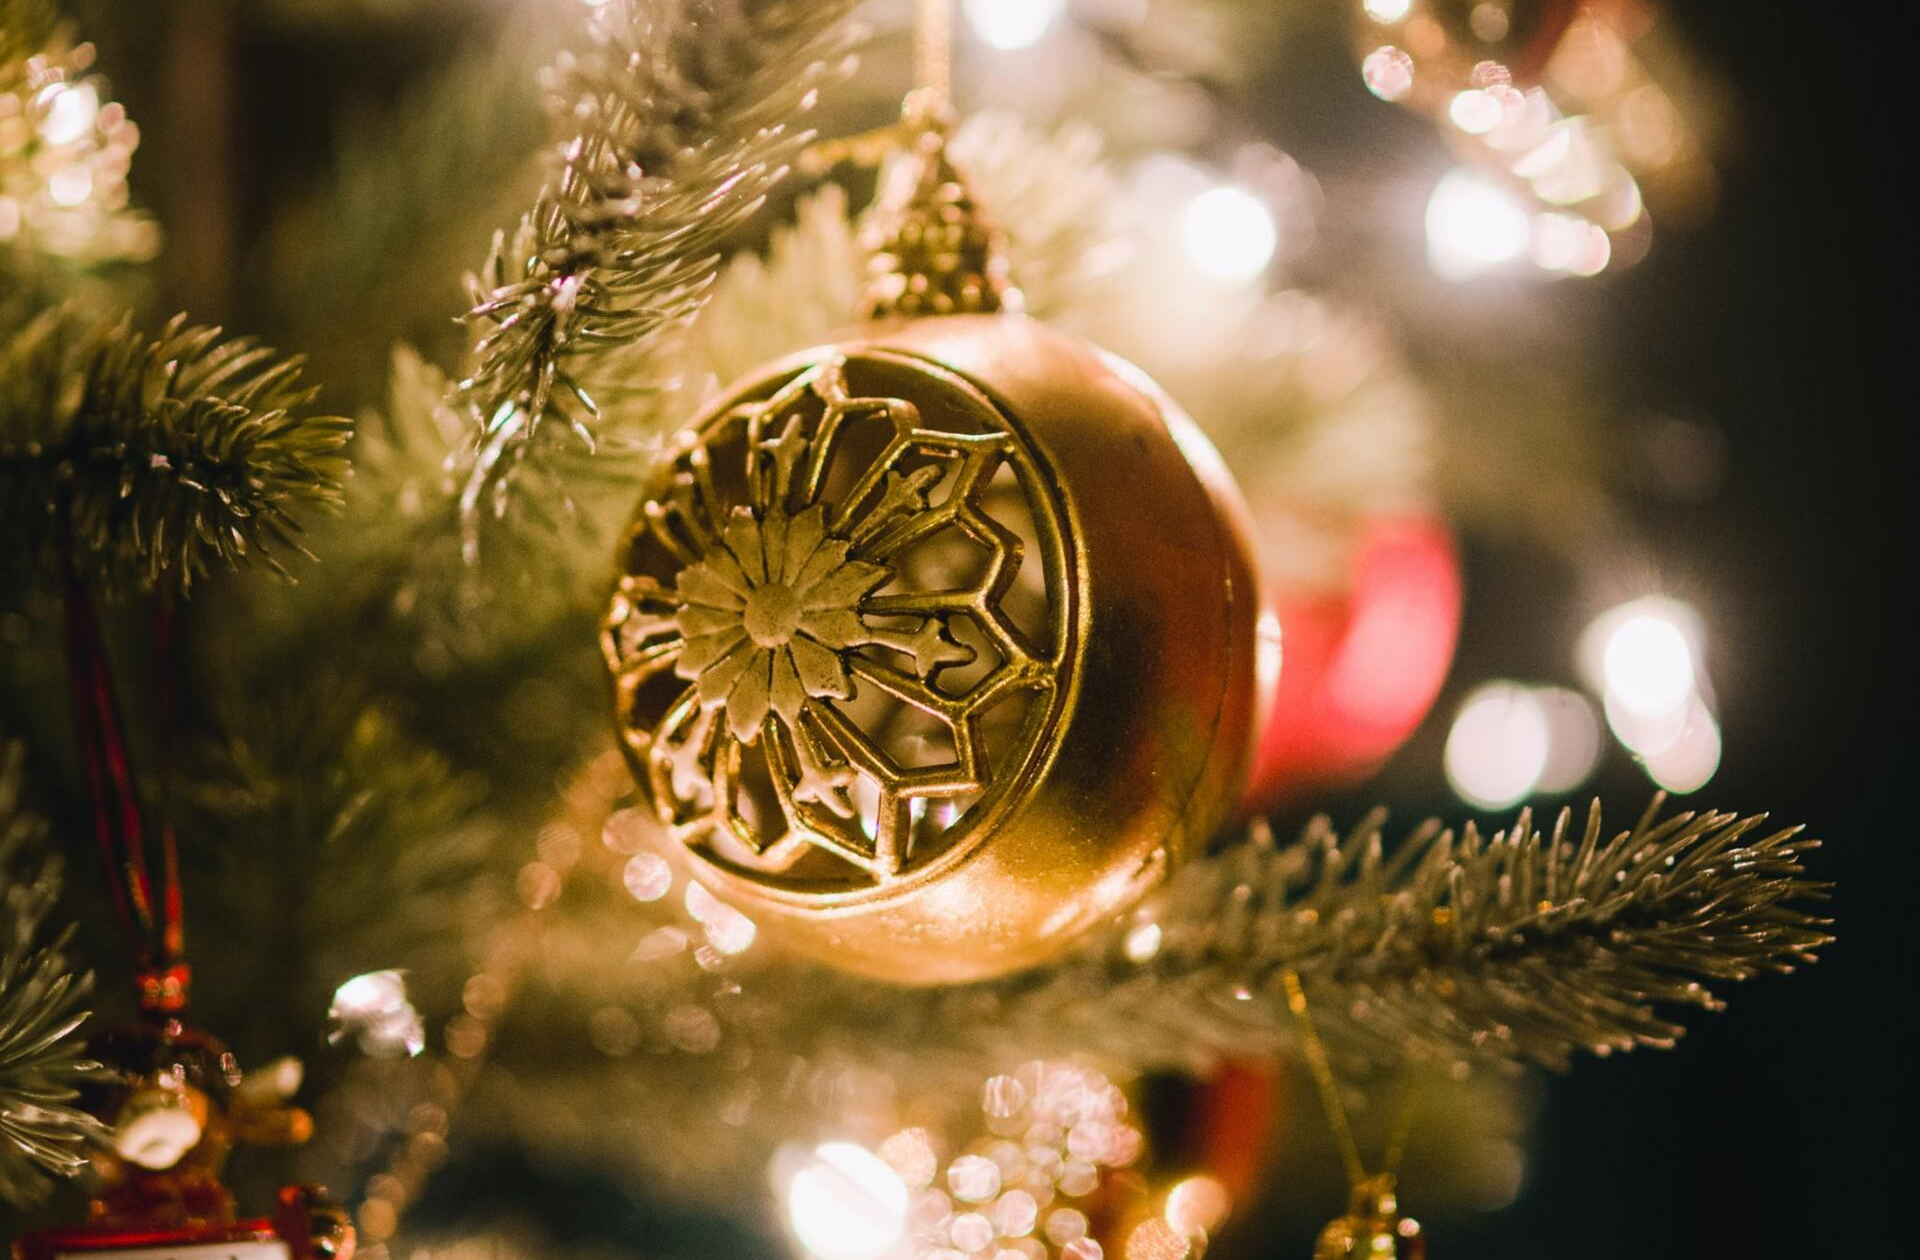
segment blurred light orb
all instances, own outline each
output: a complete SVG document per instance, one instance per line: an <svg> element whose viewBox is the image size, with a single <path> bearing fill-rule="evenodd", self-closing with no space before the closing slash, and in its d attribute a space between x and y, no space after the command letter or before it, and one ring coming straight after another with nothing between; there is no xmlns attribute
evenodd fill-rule
<svg viewBox="0 0 1920 1260"><path fill-rule="evenodd" d="M41 136L49 145L62 146L78 140L94 127L100 111L100 102L94 85L85 82L75 85L63 86L52 98L38 127Z"/></svg>
<svg viewBox="0 0 1920 1260"><path fill-rule="evenodd" d="M1467 89L1456 94L1449 103L1448 116L1455 127L1470 135L1485 135L1500 125L1505 113L1502 97L1491 90Z"/></svg>
<svg viewBox="0 0 1920 1260"><path fill-rule="evenodd" d="M1556 794L1575 791L1589 779L1598 765L1603 747L1599 719L1591 702L1578 692L1558 686L1534 689L1533 695L1545 715L1549 731L1548 756L1535 790L1541 793Z"/></svg>
<svg viewBox="0 0 1920 1260"><path fill-rule="evenodd" d="M92 194L94 186L93 172L87 165L75 164L63 168L55 172L49 177L47 186L50 199L57 205L70 208L84 204Z"/></svg>
<svg viewBox="0 0 1920 1260"><path fill-rule="evenodd" d="M1014 51L1030 47L1039 42L1064 11L1067 0L965 0L964 12L969 24L982 42L999 51Z"/></svg>
<svg viewBox="0 0 1920 1260"><path fill-rule="evenodd" d="M1362 76L1369 90L1380 99L1391 102L1403 99L1413 88L1415 67L1412 56L1405 51L1391 45L1383 45L1372 52L1362 61Z"/></svg>
<svg viewBox="0 0 1920 1260"><path fill-rule="evenodd" d="M1456 794L1474 806L1501 810L1522 801L1537 788L1548 764L1552 736L1546 710L1532 690L1510 681L1486 684L1469 695L1453 723L1443 752L1446 775Z"/></svg>
<svg viewBox="0 0 1920 1260"><path fill-rule="evenodd" d="M1165 1220L1184 1238L1204 1237L1218 1229L1229 1213L1231 1205L1230 1194L1222 1183L1210 1176L1194 1176L1180 1182L1169 1192L1164 1209Z"/></svg>
<svg viewBox="0 0 1920 1260"><path fill-rule="evenodd" d="M861 1146L846 1142L830 1142L817 1146L787 1185L786 1204L792 1230L804 1247L819 1260L877 1260L895 1247L905 1232L909 1193L903 1180L886 1162Z"/></svg>
<svg viewBox="0 0 1920 1260"><path fill-rule="evenodd" d="M1694 692L1696 679L1692 645L1678 621L1659 608L1650 608L1625 617L1606 635L1602 667L1606 695L1633 714L1651 716L1667 714L1685 706Z"/></svg>
<svg viewBox="0 0 1920 1260"><path fill-rule="evenodd" d="M1577 276L1593 276L1605 269L1611 259L1612 243L1605 229L1576 215L1549 212L1537 215L1533 222L1530 255L1535 265L1546 271L1556 271Z"/></svg>
<svg viewBox="0 0 1920 1260"><path fill-rule="evenodd" d="M1128 931L1124 940L1123 949L1129 960L1136 963L1148 962L1159 953L1163 934L1160 925L1154 922L1146 922L1136 925Z"/></svg>
<svg viewBox="0 0 1920 1260"><path fill-rule="evenodd" d="M1186 250L1198 268L1209 276L1226 281L1248 281L1260 275L1271 262L1277 243L1277 230L1271 210L1258 198L1243 188L1222 184L1199 194L1190 201L1182 219L1182 237Z"/></svg>
<svg viewBox="0 0 1920 1260"><path fill-rule="evenodd" d="M417 1056L425 1047L424 1023L410 1000L403 971L383 970L354 976L336 987L329 1010L330 1029L329 1040L335 1043L352 1035L363 1052L375 1057Z"/></svg>
<svg viewBox="0 0 1920 1260"><path fill-rule="evenodd" d="M1374 21L1384 24L1397 23L1406 17L1411 7L1411 0L1364 0L1364 10Z"/></svg>
<svg viewBox="0 0 1920 1260"><path fill-rule="evenodd" d="M1507 191L1466 170L1456 169L1443 176L1433 190L1426 208L1425 225L1429 263L1442 278L1460 280L1507 264L1525 255L1531 240L1531 222L1525 210Z"/></svg>
<svg viewBox="0 0 1920 1260"><path fill-rule="evenodd" d="M1722 754L1722 738L1717 722L1697 694L1690 699L1686 721L1678 737L1658 752L1643 757L1643 766L1651 778L1665 790L1682 795L1694 792L1705 786L1718 770Z"/></svg>
<svg viewBox="0 0 1920 1260"><path fill-rule="evenodd" d="M638 901L649 902L658 900L672 889L672 871L665 859L653 852L641 852L631 857L623 869L623 883L628 893Z"/></svg>

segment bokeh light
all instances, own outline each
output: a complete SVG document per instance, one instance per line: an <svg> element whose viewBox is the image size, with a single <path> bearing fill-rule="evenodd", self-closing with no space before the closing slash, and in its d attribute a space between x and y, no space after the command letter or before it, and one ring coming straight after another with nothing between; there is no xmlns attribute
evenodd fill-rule
<svg viewBox="0 0 1920 1260"><path fill-rule="evenodd" d="M1183 1237L1204 1237L1217 1229L1229 1214L1231 1198L1225 1186L1213 1177L1195 1176L1186 1179L1174 1186L1168 1195L1164 1210L1165 1220Z"/></svg>
<svg viewBox="0 0 1920 1260"><path fill-rule="evenodd" d="M1266 204L1245 189L1230 185L1219 185L1199 194L1189 203L1182 218L1182 238L1187 252L1202 272L1221 280L1244 281L1259 276L1272 260L1277 243L1277 230L1273 216Z"/></svg>
<svg viewBox="0 0 1920 1260"><path fill-rule="evenodd" d="M1030 47L1040 41L1064 12L1066 0L965 0L964 12L970 26L981 41L998 50L1012 51Z"/></svg>
<svg viewBox="0 0 1920 1260"><path fill-rule="evenodd" d="M1703 619L1689 603L1663 596L1648 596L1612 607L1591 622L1579 641L1579 663L1593 686L1601 692L1608 725L1620 743L1638 756L1650 777L1669 791L1687 794L1705 785L1718 769L1722 750L1721 733L1712 708L1704 660Z"/></svg>
<svg viewBox="0 0 1920 1260"><path fill-rule="evenodd" d="M1529 215L1512 194L1467 170L1457 169L1442 177L1428 200L1425 218L1428 258L1433 270L1445 279L1463 279L1504 266L1524 256L1532 239Z"/></svg>
<svg viewBox="0 0 1920 1260"><path fill-rule="evenodd" d="M1370 91L1380 98L1389 102L1401 100L1409 94L1414 84L1415 64L1410 54L1392 45L1384 45L1372 51L1362 62L1363 79Z"/></svg>
<svg viewBox="0 0 1920 1260"><path fill-rule="evenodd" d="M1603 675L1607 694L1635 713L1663 714L1683 705L1694 689L1693 652L1685 634L1674 618L1657 609L1636 612L1620 621L1608 634L1603 652Z"/></svg>
<svg viewBox="0 0 1920 1260"><path fill-rule="evenodd" d="M787 1184L786 1203L790 1227L803 1246L818 1260L878 1260L893 1250L904 1236L909 1195L905 1184L891 1166L864 1147L848 1142L827 1142L814 1149Z"/></svg>
<svg viewBox="0 0 1920 1260"><path fill-rule="evenodd" d="M1691 697L1679 735L1659 751L1643 756L1643 765L1650 777L1665 790L1678 794L1689 794L1705 786L1718 770L1722 752L1722 740L1718 724L1699 696Z"/></svg>
<svg viewBox="0 0 1920 1260"><path fill-rule="evenodd" d="M1495 682L1470 693L1454 721L1444 751L1445 771L1453 790L1467 802L1487 809L1502 809L1520 802L1536 789L1548 765L1551 731L1546 710L1532 690L1514 682Z"/></svg>
<svg viewBox="0 0 1920 1260"><path fill-rule="evenodd" d="M74 85L56 85L39 125L40 136L50 145L59 146L74 143L94 128L99 115L101 103L96 89L91 83L82 82Z"/></svg>
<svg viewBox="0 0 1920 1260"><path fill-rule="evenodd" d="M1411 0L1364 0L1364 10L1374 20L1382 24L1392 24L1403 20L1407 15L1411 7Z"/></svg>
<svg viewBox="0 0 1920 1260"><path fill-rule="evenodd" d="M329 1011L330 1029L329 1040L336 1043L351 1035L363 1052L375 1057L417 1056L425 1047L423 1020L410 1001L403 971L383 970L356 975L335 988Z"/></svg>
<svg viewBox="0 0 1920 1260"><path fill-rule="evenodd" d="M1591 777L1598 765L1603 749L1600 721L1591 702L1577 691L1558 687L1535 688L1533 694L1546 719L1549 732L1548 756L1534 790L1544 794L1566 793L1578 789Z"/></svg>

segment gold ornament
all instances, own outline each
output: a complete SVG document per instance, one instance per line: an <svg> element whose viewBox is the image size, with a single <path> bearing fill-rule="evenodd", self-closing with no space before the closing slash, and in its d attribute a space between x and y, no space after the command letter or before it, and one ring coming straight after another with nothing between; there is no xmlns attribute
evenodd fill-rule
<svg viewBox="0 0 1920 1260"><path fill-rule="evenodd" d="M676 855L701 879L792 948L859 973L913 984L967 981L1041 962L1079 931L1127 907L1220 822L1238 797L1256 715L1256 580L1244 505L1219 459L1180 409L1133 367L1013 312L998 240L945 154L945 107L924 91L909 99L910 161L879 211L867 329L768 367L727 392L679 435L657 465L628 541L603 636L623 746Z"/></svg>
<svg viewBox="0 0 1920 1260"><path fill-rule="evenodd" d="M1353 1188L1348 1212L1327 1225L1316 1240L1314 1260L1426 1260L1426 1242L1418 1222L1399 1213L1392 1175L1383 1174L1367 1179Z"/></svg>

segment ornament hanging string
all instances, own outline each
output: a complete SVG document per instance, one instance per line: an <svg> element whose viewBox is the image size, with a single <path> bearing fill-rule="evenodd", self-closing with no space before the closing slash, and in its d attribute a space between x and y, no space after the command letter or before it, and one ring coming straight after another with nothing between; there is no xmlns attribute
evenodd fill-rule
<svg viewBox="0 0 1920 1260"><path fill-rule="evenodd" d="M1291 966L1282 973L1289 1009L1301 1031L1303 1052L1351 1185L1358 1188L1371 1177L1366 1167L1323 1042L1318 1033L1300 976ZM1396 1177L1409 1140L1417 1102L1416 1086L1410 1077L1384 1152L1380 1175L1389 1178Z"/></svg>
<svg viewBox="0 0 1920 1260"><path fill-rule="evenodd" d="M172 1013L185 1007L189 974L184 955L183 911L176 838L171 823L162 821L155 836L141 804L127 740L125 720L111 669L111 660L92 593L77 572L70 553L66 556L65 639L77 742L94 835L116 915L122 925L132 957L140 1006L145 1010ZM156 648L165 654L171 643L171 610L163 604L155 620ZM172 708L170 686L164 682L158 699L163 715ZM156 892L154 866L160 870Z"/></svg>
<svg viewBox="0 0 1920 1260"><path fill-rule="evenodd" d="M918 0L915 34L915 74L917 90L935 96L943 103L950 98L952 57L951 45L952 15L951 0Z"/></svg>

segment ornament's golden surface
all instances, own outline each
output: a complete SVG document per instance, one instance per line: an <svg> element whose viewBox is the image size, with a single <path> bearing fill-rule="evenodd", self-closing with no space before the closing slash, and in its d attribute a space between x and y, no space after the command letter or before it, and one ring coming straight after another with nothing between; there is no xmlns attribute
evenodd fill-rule
<svg viewBox="0 0 1920 1260"><path fill-rule="evenodd" d="M1354 1188L1347 1214L1329 1223L1318 1236L1314 1253L1315 1260L1426 1260L1426 1241L1418 1222L1399 1213L1393 1177L1384 1174L1367 1179Z"/></svg>
<svg viewBox="0 0 1920 1260"><path fill-rule="evenodd" d="M662 461L630 536L603 637L624 748L677 854L707 883L791 947L857 972L918 984L969 980L1043 961L1073 934L1127 906L1220 822L1237 797L1253 724L1257 592L1241 502L1222 466L1189 421L1134 369L1020 316L986 315L915 320L786 360L727 394L682 434Z"/></svg>

